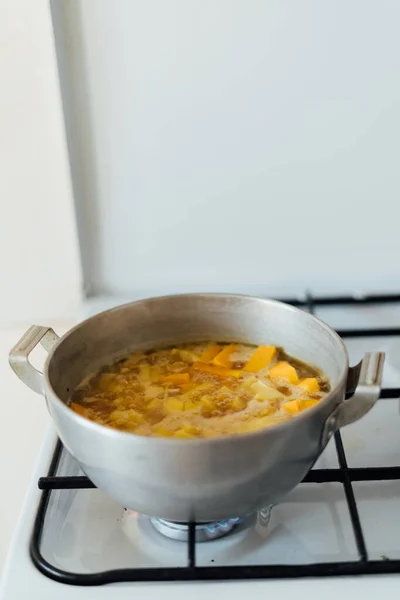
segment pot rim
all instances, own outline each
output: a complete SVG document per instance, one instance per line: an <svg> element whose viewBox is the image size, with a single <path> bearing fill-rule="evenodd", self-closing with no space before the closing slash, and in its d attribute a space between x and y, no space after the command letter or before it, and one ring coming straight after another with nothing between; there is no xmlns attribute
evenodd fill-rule
<svg viewBox="0 0 400 600"><path fill-rule="evenodd" d="M244 443L249 439L265 435L272 431L281 431L290 430L298 422L302 422L321 410L327 405L340 387L346 383L349 366L349 360L346 346L338 333L323 321L314 315L282 301L243 294L211 293L203 293L172 294L152 297L125 303L100 312L82 321L70 329L58 340L49 353L44 364L43 376L46 385L45 390L46 400L51 392L51 397L68 418L74 420L78 424L83 424L87 427L110 438L119 439L126 441L130 439L137 442L167 445L171 444L175 445L182 444L186 446L190 445L213 444L223 444L233 440ZM345 367L337 383L323 399L317 404L289 420L269 427L251 432L235 434L212 438L201 438L183 439L159 436L143 436L131 432L121 431L92 421L71 410L68 405L61 400L49 380L48 372L50 363L56 351L68 337L87 323L104 314L113 312L134 304L136 305L168 299L189 298L196 298L206 297L223 298L244 298L265 304L281 306L290 311L304 314L312 320L316 321L338 344L342 349L345 360Z"/></svg>

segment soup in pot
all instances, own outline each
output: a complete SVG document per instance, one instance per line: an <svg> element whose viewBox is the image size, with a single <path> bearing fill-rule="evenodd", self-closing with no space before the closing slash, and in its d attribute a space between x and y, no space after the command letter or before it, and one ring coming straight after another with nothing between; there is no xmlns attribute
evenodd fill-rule
<svg viewBox="0 0 400 600"><path fill-rule="evenodd" d="M135 352L86 379L73 394L70 408L80 415L100 424L124 431L146 436L162 436L176 438L213 437L226 436L258 430L295 418L299 413L316 405L330 389L328 378L319 370L287 355L283 349L272 346L256 346L234 343L228 344L211 342L187 344L143 353Z"/></svg>

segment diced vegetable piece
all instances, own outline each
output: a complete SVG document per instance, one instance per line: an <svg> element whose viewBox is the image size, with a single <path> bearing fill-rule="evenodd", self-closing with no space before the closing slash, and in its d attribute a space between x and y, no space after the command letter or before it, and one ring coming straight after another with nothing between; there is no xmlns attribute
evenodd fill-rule
<svg viewBox="0 0 400 600"><path fill-rule="evenodd" d="M159 386L150 386L145 389L145 397L147 400L151 400L164 393L164 388Z"/></svg>
<svg viewBox="0 0 400 600"><path fill-rule="evenodd" d="M287 412L291 414L295 414L299 413L302 409L301 405L300 400L292 400L282 405L282 408Z"/></svg>
<svg viewBox="0 0 400 600"><path fill-rule="evenodd" d="M296 414L306 409L316 405L320 400L308 400L300 398L296 400L290 401L282 405L283 409L291 414Z"/></svg>
<svg viewBox="0 0 400 600"><path fill-rule="evenodd" d="M72 402L70 406L71 409L78 414L82 416L86 417L88 413L88 409L78 403Z"/></svg>
<svg viewBox="0 0 400 600"><path fill-rule="evenodd" d="M312 393L320 391L320 387L317 379L315 378L306 378L302 380L301 380L298 386L305 390L309 393Z"/></svg>
<svg viewBox="0 0 400 600"><path fill-rule="evenodd" d="M140 413L133 409L121 410L118 409L113 411L110 415L110 420L116 424L122 425L125 424L137 424L143 422L143 417Z"/></svg>
<svg viewBox="0 0 400 600"><path fill-rule="evenodd" d="M139 365L139 378L143 385L146 385L151 382L151 366L147 364L143 364Z"/></svg>
<svg viewBox="0 0 400 600"><path fill-rule="evenodd" d="M211 365L200 362L198 362L193 365L194 369L201 371L206 372L219 377L228 377L239 378L243 372L239 370L227 369L223 367L219 367L215 365Z"/></svg>
<svg viewBox="0 0 400 600"><path fill-rule="evenodd" d="M158 383L162 375L162 371L160 367L156 365L155 365L151 367L150 378L152 383Z"/></svg>
<svg viewBox="0 0 400 600"><path fill-rule="evenodd" d="M200 401L201 413L203 416L209 416L216 408L216 407L211 396L209 395L204 395L201 399Z"/></svg>
<svg viewBox="0 0 400 600"><path fill-rule="evenodd" d="M181 390L185 391L189 391L194 389L195 387L196 389L196 384L192 382L190 382L188 383L180 384L180 386Z"/></svg>
<svg viewBox="0 0 400 600"><path fill-rule="evenodd" d="M176 385L188 383L190 381L190 377L189 373L179 373L175 374L172 374L162 378L161 382L164 383L169 383L176 384Z"/></svg>
<svg viewBox="0 0 400 600"><path fill-rule="evenodd" d="M99 401L99 398L95 396L90 397L90 396L85 397L85 404L88 404L95 403Z"/></svg>
<svg viewBox="0 0 400 600"><path fill-rule="evenodd" d="M170 437L174 435L174 432L162 426L156 426L153 431L157 436L161 436Z"/></svg>
<svg viewBox="0 0 400 600"><path fill-rule="evenodd" d="M289 381L294 384L299 384L299 379L295 368L285 361L280 362L269 370L269 376L274 379L285 379Z"/></svg>
<svg viewBox="0 0 400 600"><path fill-rule="evenodd" d="M115 380L115 374L113 373L104 373L99 376L97 383L97 388L101 391L107 391L108 387L109 384Z"/></svg>
<svg viewBox="0 0 400 600"><path fill-rule="evenodd" d="M196 394L200 393L201 396L206 390L208 390L213 387L214 384L209 382L204 382L206 383L197 384L193 391Z"/></svg>
<svg viewBox="0 0 400 600"><path fill-rule="evenodd" d="M212 363L218 366L227 368L231 368L232 362L230 359L230 356L237 351L237 344L230 344L215 356Z"/></svg>
<svg viewBox="0 0 400 600"><path fill-rule="evenodd" d="M284 395L275 388L267 385L261 381L258 380L257 382L252 384L250 388L254 393L263 398L263 400L272 401L283 399Z"/></svg>
<svg viewBox="0 0 400 600"><path fill-rule="evenodd" d="M192 438L196 435L194 434L189 432L184 429L178 429L173 435L173 437L183 439Z"/></svg>
<svg viewBox="0 0 400 600"><path fill-rule="evenodd" d="M188 423L183 425L182 429L186 432L193 435L197 435L199 433L199 429L196 427Z"/></svg>
<svg viewBox="0 0 400 600"><path fill-rule="evenodd" d="M200 357L199 360L200 362L207 363L211 362L219 353L221 351L221 347L217 344L210 344Z"/></svg>
<svg viewBox="0 0 400 600"><path fill-rule="evenodd" d="M137 365L137 363L145 357L145 353L138 353L130 356L124 360L122 362L123 366L126 367L131 367Z"/></svg>
<svg viewBox="0 0 400 600"><path fill-rule="evenodd" d="M263 416L271 415L277 412L275 407L271 405L263 403L260 407L258 415ZM262 398L256 396L255 399L260 402L264 402Z"/></svg>
<svg viewBox="0 0 400 600"><path fill-rule="evenodd" d="M105 373L100 376L98 383L98 388L103 392L115 394L113 393L119 393L123 391L125 387L123 380L113 373Z"/></svg>
<svg viewBox="0 0 400 600"><path fill-rule="evenodd" d="M125 410L132 400L132 397L127 396L129 395L123 395L119 394L112 400L111 404L117 409L120 409Z"/></svg>
<svg viewBox="0 0 400 600"><path fill-rule="evenodd" d="M243 399L236 396L230 401L230 407L234 412L239 411L244 409L246 405L245 401Z"/></svg>
<svg viewBox="0 0 400 600"><path fill-rule="evenodd" d="M147 409L153 410L158 408L161 407L161 406L163 402L161 398L156 398L152 400L147 404Z"/></svg>
<svg viewBox="0 0 400 600"><path fill-rule="evenodd" d="M198 355L195 354L195 353L188 350L182 349L173 349L171 354L179 355L182 361L186 363L191 364L197 360L198 360Z"/></svg>
<svg viewBox="0 0 400 600"><path fill-rule="evenodd" d="M258 347L244 367L243 370L247 372L255 373L263 369L269 365L276 353L276 348L273 346L258 346Z"/></svg>
<svg viewBox="0 0 400 600"><path fill-rule="evenodd" d="M214 397L220 400L223 400L231 397L232 396L232 392L227 386L223 385L220 389L215 391L214 393Z"/></svg>
<svg viewBox="0 0 400 600"><path fill-rule="evenodd" d="M254 376L247 376L244 380L243 384L242 384L244 388L250 388L252 384L257 382L258 380L258 378Z"/></svg>
<svg viewBox="0 0 400 600"><path fill-rule="evenodd" d="M200 406L199 402L196 402L192 400L189 400L184 403L184 410L190 412L194 412L200 410Z"/></svg>
<svg viewBox="0 0 400 600"><path fill-rule="evenodd" d="M164 402L164 407L167 412L178 411L183 411L184 407L184 405L183 401L178 398L170 397L172 398L167 398Z"/></svg>
<svg viewBox="0 0 400 600"><path fill-rule="evenodd" d="M319 403L319 400L303 400L304 409L305 408L310 408L314 406Z"/></svg>

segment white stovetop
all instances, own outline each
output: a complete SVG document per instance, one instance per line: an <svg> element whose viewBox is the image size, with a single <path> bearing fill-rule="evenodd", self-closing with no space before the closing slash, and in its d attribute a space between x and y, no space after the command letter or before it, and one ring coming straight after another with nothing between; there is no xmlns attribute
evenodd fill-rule
<svg viewBox="0 0 400 600"><path fill-rule="evenodd" d="M28 486L46 428L50 420L45 404L44 398L34 393L19 380L12 371L8 363L8 355L10 350L31 324L31 322L10 328L0 328L0 369L1 391L0 449L1 495L0 506L0 580L2 568L15 526L20 514L25 493ZM42 324L51 326L60 334L66 331L74 324L72 320L68 322L61 322L50 319ZM38 367L42 364L38 355L36 361Z"/></svg>
<svg viewBox="0 0 400 600"><path fill-rule="evenodd" d="M37 489L37 479L46 472L51 457L55 434L45 412L43 400L23 386L5 365L0 366L3 381L3 393L6 400L0 442L3 489L6 493L1 512L1 543L10 538L21 503L21 493L36 456L39 442L47 422L48 430L29 485L28 498L22 511L4 570L0 592L0 600L40 599L79 600L91 597L120 600L131 598L133 593L140 598L170 597L178 600L189 595L194 599L201 598L204 593L221 594L234 600L251 591L256 597L270 593L312 598L335 598L341 593L349 596L357 590L366 598L373 598L378 593L393 596L400 593L400 576L253 581L249 582L187 583L144 583L116 584L94 588L71 587L53 582L39 573L29 560L28 547L32 523L40 493ZM357 424L346 429L342 433L350 466L400 464L400 437L398 431L399 408L397 401L385 401L375 407L374 412ZM378 558L381 553L400 558L399 536L393 530L390 511L392 507L397 520L397 510L389 490L382 489L382 497L363 500L363 488L354 487L362 519L377 513L389 513L377 532L367 527L364 531L372 558ZM326 309L319 315L335 327L389 326L400 323L400 304L393 307L353 309ZM385 370L385 385L399 387L400 339L353 340L348 344L351 362L357 361L364 350L383 349L389 353ZM23 331L0 331L0 350L5 355ZM86 310L90 312L120 302L109 299L105 304L97 303ZM322 460L325 466L331 466L333 454L329 448ZM61 332L71 324L53 325ZM10 426L19 422L19 430ZM370 435L372 418L374 434ZM368 444L365 443L365 435L368 431ZM0 551L6 549L0 545Z"/></svg>

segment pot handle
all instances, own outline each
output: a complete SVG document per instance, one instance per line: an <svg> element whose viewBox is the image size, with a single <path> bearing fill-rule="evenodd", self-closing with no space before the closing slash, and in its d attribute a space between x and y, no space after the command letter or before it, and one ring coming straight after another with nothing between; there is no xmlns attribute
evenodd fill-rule
<svg viewBox="0 0 400 600"><path fill-rule="evenodd" d="M9 362L11 367L19 378L34 391L41 394L44 394L44 378L43 373L37 370L29 361L29 355L39 342L44 347L46 351L50 352L60 337L54 332L52 328L39 326L31 326L18 342L11 350L9 356Z"/></svg>
<svg viewBox="0 0 400 600"><path fill-rule="evenodd" d="M322 439L323 447L336 430L346 425L353 423L365 415L374 405L380 394L383 369L385 354L382 352L375 353L366 353L360 363L353 367L349 368L346 390L346 399L336 407L325 422Z"/></svg>

